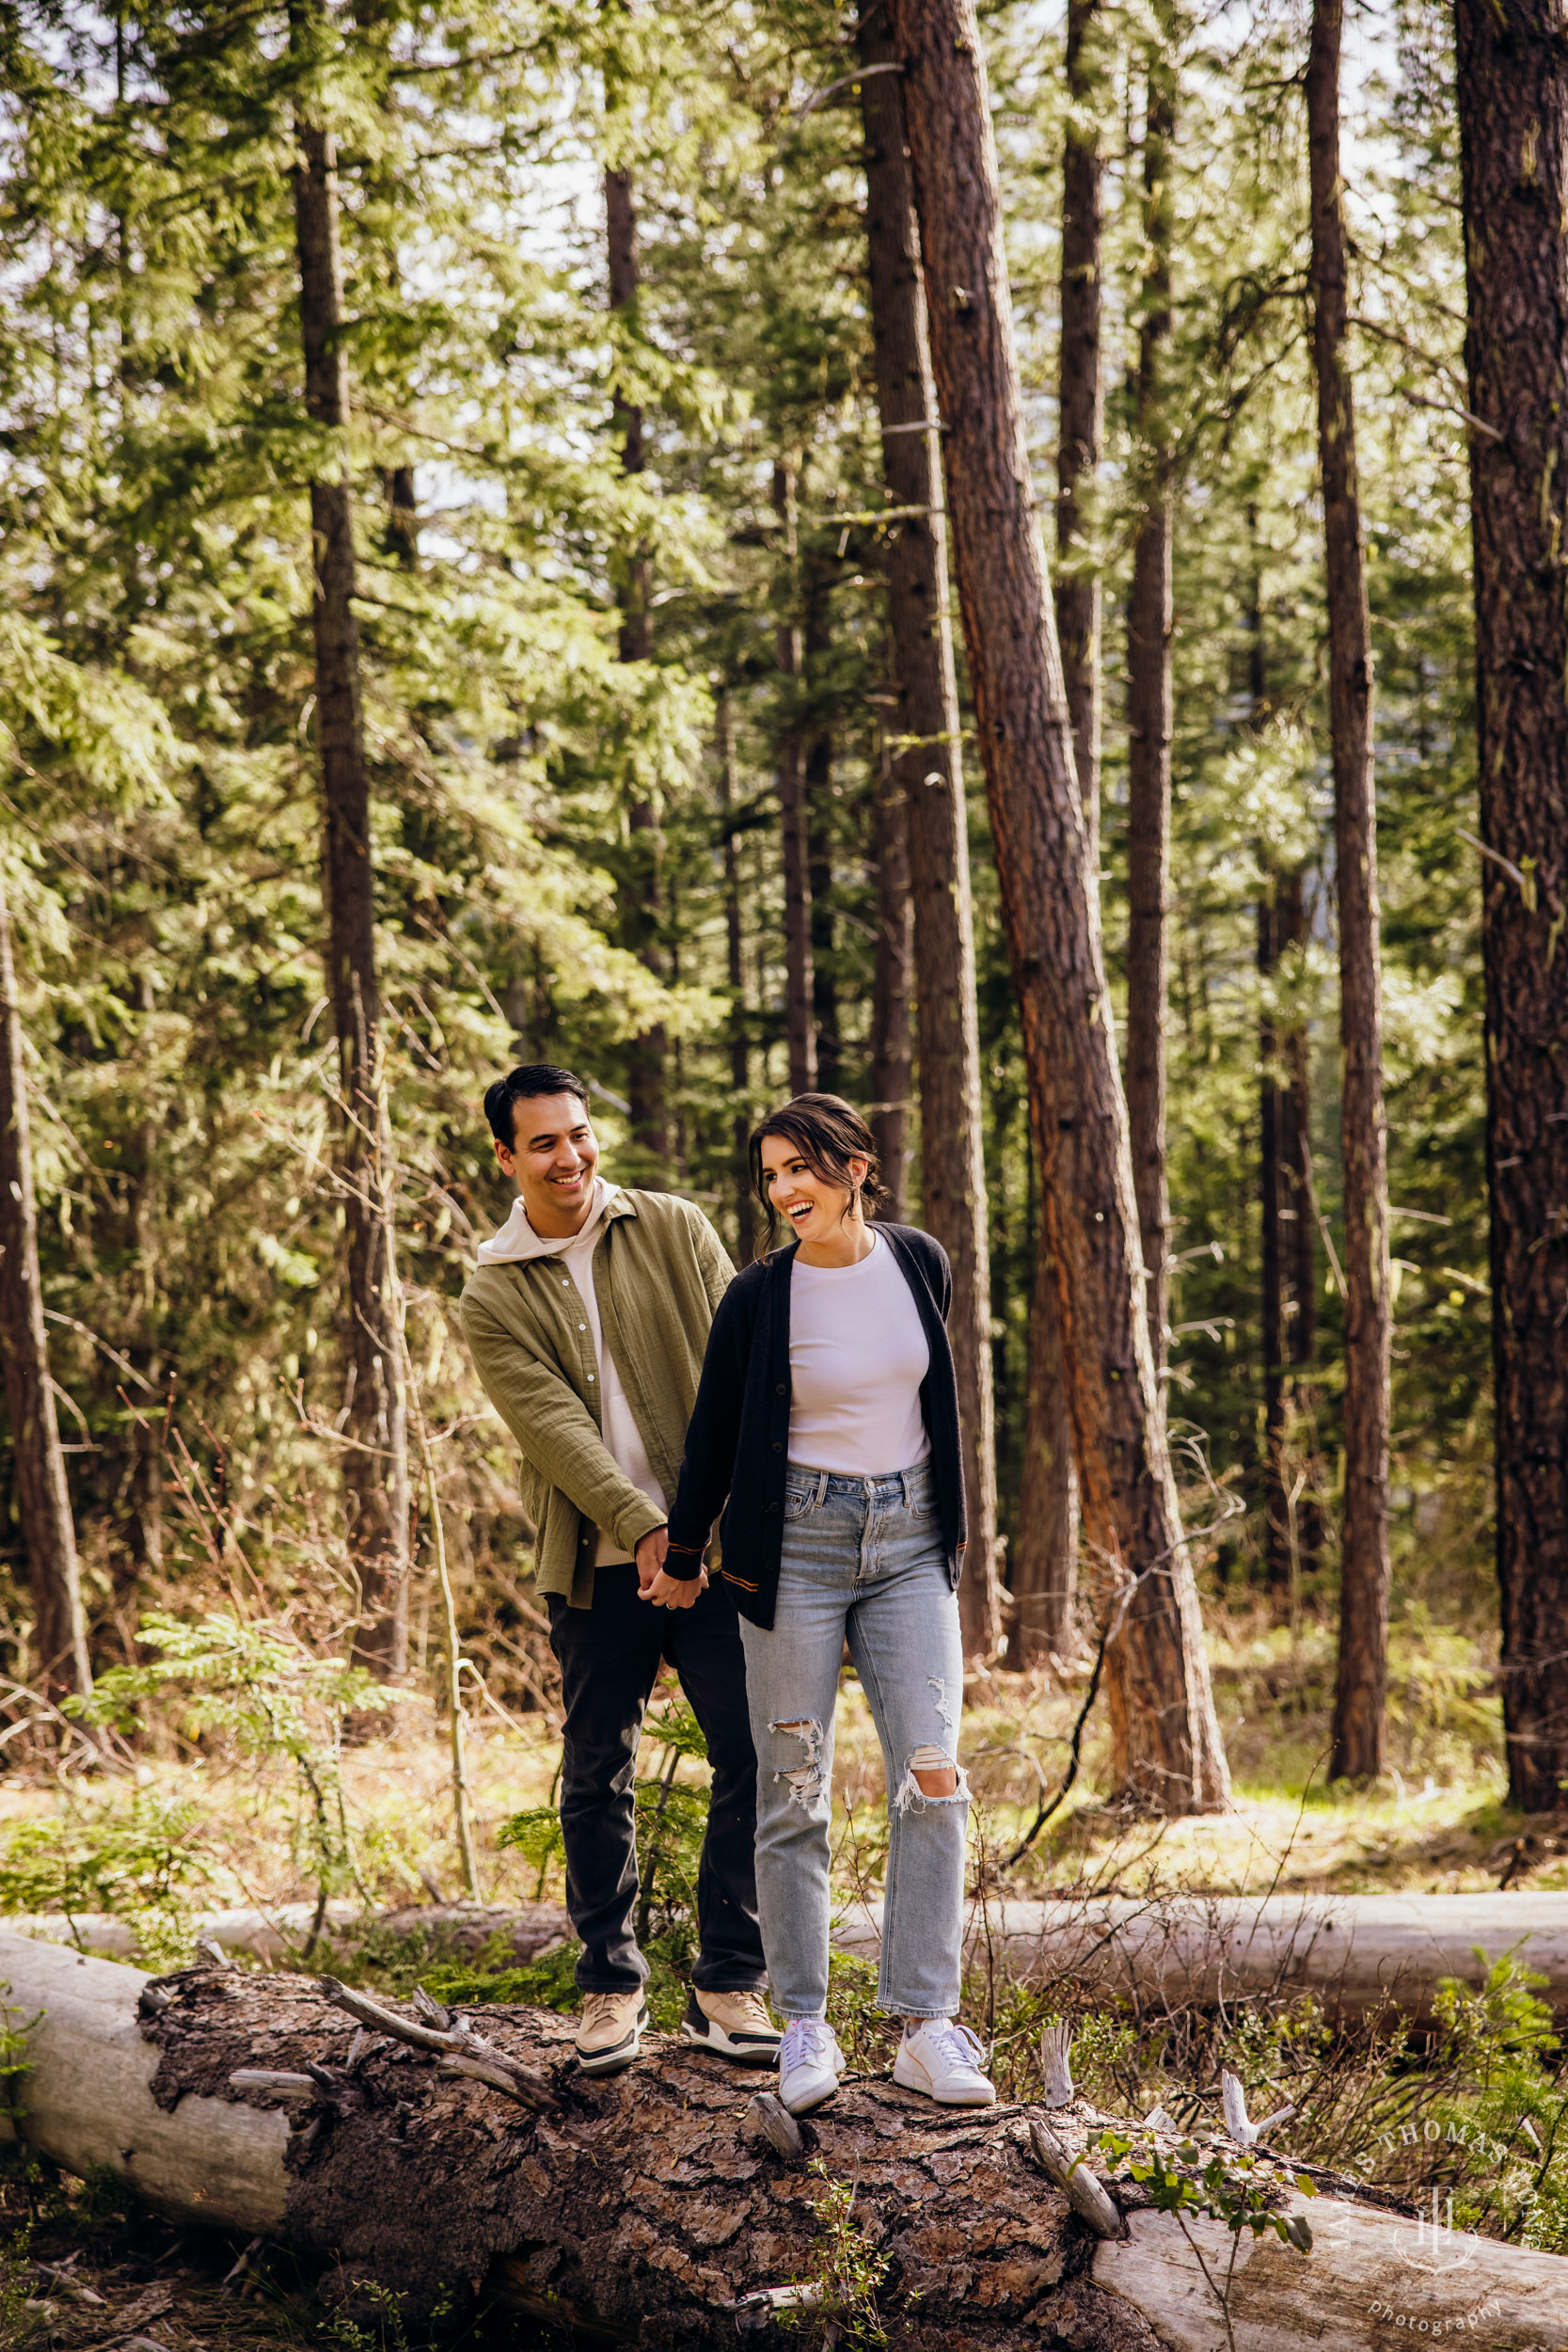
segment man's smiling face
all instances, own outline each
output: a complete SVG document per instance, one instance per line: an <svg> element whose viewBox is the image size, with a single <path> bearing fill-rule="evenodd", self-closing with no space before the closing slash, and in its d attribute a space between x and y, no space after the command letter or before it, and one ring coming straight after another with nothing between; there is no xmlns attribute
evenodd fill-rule
<svg viewBox="0 0 1568 2352"><path fill-rule="evenodd" d="M514 1104L514 1141L511 1149L498 1138L495 1145L498 1161L505 1174L515 1181L531 1225L543 1239L564 1239L581 1229L591 1205L600 1150L585 1104L572 1093L517 1099Z"/></svg>

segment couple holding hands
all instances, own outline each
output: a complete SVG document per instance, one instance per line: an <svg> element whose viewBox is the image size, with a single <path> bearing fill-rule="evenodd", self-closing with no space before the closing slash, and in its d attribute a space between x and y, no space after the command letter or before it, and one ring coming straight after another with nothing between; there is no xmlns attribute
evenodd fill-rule
<svg viewBox="0 0 1568 2352"><path fill-rule="evenodd" d="M705 1739L713 1780L697 1889L700 1945L682 2034L728 2059L778 2067L782 2103L800 2114L832 2097L846 2061L827 2020L833 1717L846 1639L870 1706L883 1754L891 1815L878 2004L905 2022L894 2079L947 2106L992 2104L981 2043L958 2022L968 1791L957 1756L963 1664L956 1594L966 1539L958 1405L945 1323L950 1285L945 1253L919 1230L876 1221L878 1163L872 1134L850 1105L830 1094L800 1095L761 1121L751 1140L752 1180L774 1227L791 1239L737 1275L707 1218L678 1195L617 1188L601 1175L586 1086L566 1069L538 1063L515 1070L484 1096L498 1160L518 1198L463 1293L462 1318L486 1393L521 1448L523 1502L538 1532L537 1568L566 1707L560 1813L582 2005L576 2047L585 2073L611 2073L633 2062L648 2018L633 1921L638 1887L632 1781L643 1713L663 1661L673 1666Z"/></svg>

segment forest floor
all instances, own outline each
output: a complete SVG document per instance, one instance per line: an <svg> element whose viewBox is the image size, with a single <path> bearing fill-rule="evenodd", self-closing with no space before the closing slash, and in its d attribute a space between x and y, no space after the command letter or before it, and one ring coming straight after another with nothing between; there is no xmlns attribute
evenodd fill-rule
<svg viewBox="0 0 1568 2352"><path fill-rule="evenodd" d="M1012 1892L1481 1890L1507 1883L1568 1890L1568 1837L1561 1824L1525 1824L1506 1813L1491 1661L1479 1642L1417 1618L1395 1630L1388 1775L1375 1788L1327 1789L1323 1783L1333 1647L1316 1624L1279 1628L1260 1616L1222 1619L1213 1648L1216 1693L1237 1785L1229 1813L1164 1825L1129 1820L1104 1800L1107 1758L1098 1723L1085 1740L1082 1779L1006 1883ZM73 1884L73 1906L152 1915L175 1940L151 1964L178 1961L178 1913L307 1899L314 1892L308 1783L287 1753L242 1758L211 1740L195 1747L164 1732L124 1772L87 1776L24 1767L0 1777L0 1911L59 1907L48 1887ZM287 2258L266 2254L225 2283L238 2249L167 2226L120 2201L112 2182L76 2183L15 2159L0 2176L0 2352L256 2352L279 2344L318 2344L353 2352L406 2352L395 2313L325 2310ZM446 1725L423 1704L409 1702L390 1734L342 1751L341 1788L361 1888L390 1908L460 1896ZM961 1750L974 1787L974 1865L990 1884L1062 1772L1084 1685L997 1672L969 1679ZM484 1901L500 1907L562 1898L559 1859L501 1847L497 1835L513 1816L550 1807L561 1756L558 1718L539 1708L503 1720L498 1707L471 1718L467 1748ZM839 1883L846 1896L877 1891L885 1816L880 1758L863 1693L847 1672L841 1692L834 1777L839 1805ZM1103 2097L1142 2096L1134 2037L1110 2014L1081 2020L1088 2068L1101 2065ZM1347 2045L1338 2099L1393 2096L1398 2053ZM997 2007L999 2063L1032 2063L1039 2005L1011 1992ZM850 1962L837 1990L863 2064L879 2063L885 2032ZM495 2313L456 2323L443 2343L531 2348L539 2339L525 2322ZM1257 2026L1268 2065L1286 2064L1292 2023L1283 2016ZM1184 2020L1184 2067L1212 2064L1207 2024ZM537 1996L570 2004L568 1953ZM681 1967L678 1935L661 1963L666 2008ZM652 1730L640 1767L651 1779L670 1754ZM1452 2069L1433 2080L1432 2098L1470 2096ZM1550 2099L1557 2070L1544 2054L1529 2096ZM683 1758L676 1782L701 1785L703 1766ZM395 1956L388 1987L404 1990Z"/></svg>

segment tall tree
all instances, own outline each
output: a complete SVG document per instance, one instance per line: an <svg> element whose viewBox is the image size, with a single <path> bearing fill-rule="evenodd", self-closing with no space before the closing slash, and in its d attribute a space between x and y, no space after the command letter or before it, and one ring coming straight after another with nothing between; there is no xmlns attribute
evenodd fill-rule
<svg viewBox="0 0 1568 2352"><path fill-rule="evenodd" d="M1128 892L1126 1089L1145 1270L1147 1309L1157 1382L1164 1378L1167 1344L1170 1216L1166 1151L1166 1038L1172 713L1172 440L1167 376L1171 325L1174 205L1171 176L1178 90L1171 11L1164 7L1158 11L1148 67L1143 163L1144 213L1137 364L1133 386L1133 421L1139 484L1128 622Z"/></svg>
<svg viewBox="0 0 1568 2352"><path fill-rule="evenodd" d="M1285 1343L1289 1277L1285 1247L1285 1196L1290 1184L1289 1104L1280 1084L1280 1036L1271 994L1282 946L1281 880L1264 851L1257 913L1257 965L1260 985L1259 1056L1260 1274L1259 1331L1263 1397L1264 1567L1267 1583L1277 1594L1291 1581L1291 1510L1284 1466L1286 1422ZM1248 520L1253 558L1248 598L1248 691L1250 724L1255 735L1263 727L1268 711L1261 570L1256 508L1249 508Z"/></svg>
<svg viewBox="0 0 1568 2352"><path fill-rule="evenodd" d="M886 570L899 721L892 775L906 806L916 975L922 1213L925 1224L947 1251L954 1277L950 1328L964 1419L965 1474L972 1529L970 1564L959 1595L966 1655L990 1656L1000 1639L989 1247L968 835L935 389L895 52L886 11L870 0L858 19L867 191L868 271L886 500L900 515L888 533Z"/></svg>
<svg viewBox="0 0 1568 2352"><path fill-rule="evenodd" d="M1131 1152L1083 804L1078 788L1047 567L1037 525L1004 248L995 150L983 54L973 0L890 0L921 239L956 566L1013 980L1020 1003L1034 1135L1041 1169L1044 1241L1056 1269L1064 1367L1079 1466L1085 1532L1120 1585L1107 1601L1107 1665L1117 1778L1145 1805L1169 1814L1226 1803L1229 1781L1213 1707L1193 1569L1182 1534L1145 1311Z"/></svg>
<svg viewBox="0 0 1568 2352"><path fill-rule="evenodd" d="M777 790L781 815L784 901L785 1024L790 1094L813 1090L817 1083L812 942L812 917L806 785L806 726L803 701L803 645L799 606L798 477L794 462L781 458L773 468L772 497L780 527L779 611L775 627L775 664L785 685L777 755Z"/></svg>
<svg viewBox="0 0 1568 2352"><path fill-rule="evenodd" d="M1568 907L1568 613L1563 596L1563 548L1568 540L1568 43L1552 0L1457 0L1455 12L1468 305L1467 354L1477 656L1491 1259L1497 1475L1497 1554L1504 1629L1501 1670L1512 1801L1529 1811L1557 1807L1568 1784L1568 953L1561 945Z"/></svg>
<svg viewBox="0 0 1568 2352"><path fill-rule="evenodd" d="M877 924L871 1031L871 1125L876 1138L891 1219L903 1222L907 1213L911 1096L913 1069L911 1007L913 928L909 868L907 810L896 770L883 737L879 740L874 789L874 850Z"/></svg>
<svg viewBox="0 0 1568 2352"><path fill-rule="evenodd" d="M659 972L659 831L655 804L644 791L637 791L626 813L630 855L620 897L623 941L651 971ZM669 1149L666 1074L667 1041L663 1025L656 1023L633 1036L628 1053L627 1086L633 1140L660 1159ZM640 276L635 185L630 169L611 165L604 172L609 285L611 310L625 320L635 315ZM619 560L615 591L621 612L617 648L623 663L651 660L652 561L646 547L638 545ZM628 397L618 380L613 392L613 426L620 445L623 471L635 479L644 470L644 421L641 405Z"/></svg>
<svg viewBox="0 0 1568 2352"><path fill-rule="evenodd" d="M1092 870L1099 867L1101 577L1091 536L1103 433L1103 390L1101 360L1102 207L1099 115L1102 82L1095 43L1101 0L1069 0L1065 58L1067 114L1064 133L1057 465L1055 612L1065 687ZM1077 1474L1062 1373L1052 1267L1042 1248L1037 1252L1031 1296L1024 1441L1017 1528L1010 1551L1015 1650L1022 1664L1040 1655L1069 1656L1077 1645L1076 1603L1078 1518Z"/></svg>
<svg viewBox="0 0 1568 2352"><path fill-rule="evenodd" d="M1344 1502L1338 1652L1329 1777L1372 1775L1384 1769L1389 1567L1387 1527L1391 1313L1372 728L1372 668L1351 373L1347 354L1348 280L1339 135L1339 88L1342 0L1314 0L1307 81L1311 228L1310 286L1324 533L1339 957L1345 1271Z"/></svg>
<svg viewBox="0 0 1568 2352"><path fill-rule="evenodd" d="M405 1665L410 1523L406 1410L400 1336L394 1328L393 1206L382 1021L375 956L375 882L362 707L352 499L346 458L338 456L310 482L317 739L322 772L328 968L341 1078L340 1172L346 1240L349 1312L343 1472L350 1553L359 1581L361 1619L356 1655L385 1677L401 1677ZM293 195L307 413L323 433L342 434L350 421L335 140L310 95L296 108ZM295 0L290 25L295 61L307 76L319 65L325 31L314 0Z"/></svg>
<svg viewBox="0 0 1568 2352"><path fill-rule="evenodd" d="M719 794L722 849L727 984L730 992L729 1030L729 1072L733 1104L730 1136L737 1240L736 1263L745 1266L754 1256L754 1219L748 1155L750 1071L743 956L744 932L736 826L736 752L733 696L728 686L721 687L718 701Z"/></svg>
<svg viewBox="0 0 1568 2352"><path fill-rule="evenodd" d="M0 875L0 1342L18 1511L35 1618L34 1655L40 1688L49 1700L88 1692L91 1682L72 1518L57 1422L45 1330L22 1022L4 878Z"/></svg>
<svg viewBox="0 0 1568 2352"><path fill-rule="evenodd" d="M1278 1100L1281 1219L1287 1230L1279 1249L1290 1289L1288 1347L1291 1374L1289 1402L1298 1439L1312 1468L1315 1402L1312 1374L1316 1352L1317 1312L1317 1238L1309 1168L1311 1142L1309 1040L1303 1016L1295 1010L1275 1029L1284 1075ZM1280 880L1275 898L1275 924L1279 953L1284 958L1306 947L1307 933L1305 868L1298 863ZM1305 1486L1293 1513L1295 1552L1301 1573L1310 1574L1318 1565L1323 1540L1322 1510L1315 1486Z"/></svg>
<svg viewBox="0 0 1568 2352"><path fill-rule="evenodd" d="M810 719L805 755L804 780L812 962L812 1016L816 1046L817 1085L825 1091L840 1091L842 1057L834 958L832 776L833 772L832 716L825 674L832 649L828 568L817 556L809 566L801 645Z"/></svg>

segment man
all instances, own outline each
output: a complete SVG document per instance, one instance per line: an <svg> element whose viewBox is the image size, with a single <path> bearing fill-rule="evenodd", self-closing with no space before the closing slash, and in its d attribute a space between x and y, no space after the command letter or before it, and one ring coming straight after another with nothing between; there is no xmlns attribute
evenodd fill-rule
<svg viewBox="0 0 1568 2352"><path fill-rule="evenodd" d="M642 1994L648 1971L632 1929L638 1889L633 1785L642 1715L663 1661L673 1663L705 1739L713 1777L697 1893L700 1948L682 2034L736 2061L773 2063L781 2041L761 1995L766 1972L754 1901L755 1762L747 1714L743 1655L728 1587L665 1576L667 1500L673 1495L713 1311L734 1272L716 1232L693 1204L672 1195L617 1189L601 1177L585 1085L562 1067L531 1063L495 1083L483 1098L499 1164L518 1193L506 1225L478 1250L479 1267L463 1293L462 1319L485 1391L523 1451L523 1504L537 1532L536 1577L548 1612L566 1707L561 1806L569 1914L583 1947L576 1970L583 1999L576 2047L585 2073L610 2074L633 2062L649 2015Z"/></svg>

